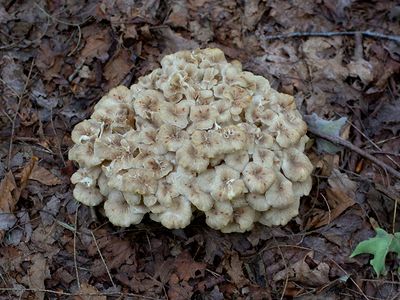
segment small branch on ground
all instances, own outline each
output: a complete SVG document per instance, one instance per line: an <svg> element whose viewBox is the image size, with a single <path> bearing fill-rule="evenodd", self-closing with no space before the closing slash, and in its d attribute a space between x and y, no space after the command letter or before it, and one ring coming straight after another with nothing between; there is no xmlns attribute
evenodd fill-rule
<svg viewBox="0 0 400 300"><path fill-rule="evenodd" d="M272 35L268 35L261 37L265 40L270 40L283 39L297 37L322 37L343 36L350 36L361 35L365 37L375 38L380 39L385 39L399 43L400 43L400 35L388 35L376 32L366 31L348 31L344 32L294 32L282 34Z"/></svg>
<svg viewBox="0 0 400 300"><path fill-rule="evenodd" d="M355 152L369 160L383 169L397 178L400 179L400 172L396 170L382 161L356 146L350 142L347 141L339 137L337 137L320 133L309 129L309 133L310 132L316 136L324 139L336 144L338 144L347 148Z"/></svg>
<svg viewBox="0 0 400 300"><path fill-rule="evenodd" d="M13 119L12 120L11 137L10 137L8 154L7 161L7 169L10 170L12 151L14 138L15 132L16 121L19 114L20 107L30 80L35 60L33 59L31 63L30 69L26 80L25 84L21 93L17 95L18 99L18 102L15 114Z"/></svg>

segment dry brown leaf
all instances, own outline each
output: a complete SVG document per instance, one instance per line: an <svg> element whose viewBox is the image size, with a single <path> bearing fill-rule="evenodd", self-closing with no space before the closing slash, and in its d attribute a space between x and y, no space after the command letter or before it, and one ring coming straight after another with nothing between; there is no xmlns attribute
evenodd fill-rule
<svg viewBox="0 0 400 300"><path fill-rule="evenodd" d="M88 58L90 59L96 57L103 61L109 57L107 52L111 45L111 38L109 33L107 29L105 29L93 34L89 35L86 41L85 47L82 49L81 56L84 59Z"/></svg>
<svg viewBox="0 0 400 300"><path fill-rule="evenodd" d="M0 212L7 213L12 212L18 199L16 199L16 195L18 190L14 177L11 171L9 171L3 179L0 184L0 195L1 193L0 202Z"/></svg>
<svg viewBox="0 0 400 300"><path fill-rule="evenodd" d="M174 264L175 264L176 269L176 273L181 280L186 281L191 280L189 279L194 278L204 276L204 272L206 267L206 263L202 263L194 261L190 254L186 251L183 251L177 258Z"/></svg>
<svg viewBox="0 0 400 300"><path fill-rule="evenodd" d="M242 268L243 262L241 261L237 252L234 252L230 257L229 264L226 260L225 263L225 267L229 276L230 276L233 282L239 287L241 287L248 283L248 279L245 276Z"/></svg>
<svg viewBox="0 0 400 300"><path fill-rule="evenodd" d="M85 282L84 281L81 285L79 292L79 295L75 296L74 299L77 300L106 300L107 298L106 296L102 295L101 294L95 287Z"/></svg>
<svg viewBox="0 0 400 300"><path fill-rule="evenodd" d="M34 255L31 260L34 263L30 267L27 274L29 287L33 290L41 290L45 289L45 285L44 280L50 278L50 272L49 267L46 260L43 255L44 254L39 253ZM40 300L44 299L44 292L36 292L36 298Z"/></svg>
<svg viewBox="0 0 400 300"><path fill-rule="evenodd" d="M0 184L0 214L8 214L12 213L18 200L15 195L18 194L18 189L16 185L14 177L11 171L9 171L3 179ZM0 230L0 242L4 237L5 232L4 230ZM0 226L3 227L4 229L4 226Z"/></svg>
<svg viewBox="0 0 400 300"><path fill-rule="evenodd" d="M266 10L267 8L264 2L265 1L255 0L248 0L244 2L244 12L243 19L244 27L249 30L254 30L254 29L259 21Z"/></svg>
<svg viewBox="0 0 400 300"><path fill-rule="evenodd" d="M110 88L118 85L123 79L127 75L134 65L130 58L129 51L122 49L113 56L113 58L108 61L105 67L104 72L104 76L108 82L106 87Z"/></svg>
<svg viewBox="0 0 400 300"><path fill-rule="evenodd" d="M305 60L309 66L314 78L330 80L336 81L340 83L348 76L348 71L346 67L344 67L342 63L343 59L343 53L342 40L340 37L330 38L324 38L317 37L313 38L309 38L302 46L302 50L305 56Z"/></svg>
<svg viewBox="0 0 400 300"><path fill-rule="evenodd" d="M37 181L45 185L52 186L57 185L62 183L62 180L57 177L45 168L38 165L35 165L30 175L29 179Z"/></svg>
<svg viewBox="0 0 400 300"><path fill-rule="evenodd" d="M292 280L299 282L308 286L317 287L326 284L329 280L329 272L330 268L329 265L323 262L317 262L312 259L312 253L309 253L304 259L297 262L293 264L287 268L277 273L273 278L274 281L285 280L287 276ZM312 264L318 265L312 269L305 259L308 257L312 260Z"/></svg>
<svg viewBox="0 0 400 300"><path fill-rule="evenodd" d="M14 176L10 170L3 179L0 184L0 213L10 214L14 212L17 203L20 197L22 191L25 187L32 170L36 163L37 159L36 157L32 157L31 161L24 167L20 174L21 174L20 183L18 188L17 184L16 184ZM5 231L0 229L0 242L4 237Z"/></svg>
<svg viewBox="0 0 400 300"><path fill-rule="evenodd" d="M338 217L348 208L354 205L355 203L347 194L340 190L326 189L327 197L326 197L330 210L314 209L310 212L311 216L307 221L306 228L317 228L326 225L330 223Z"/></svg>

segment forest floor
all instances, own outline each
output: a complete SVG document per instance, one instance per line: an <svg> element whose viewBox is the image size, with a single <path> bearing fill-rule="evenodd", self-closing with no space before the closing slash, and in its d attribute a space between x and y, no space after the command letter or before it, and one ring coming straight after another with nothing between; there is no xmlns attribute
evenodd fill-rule
<svg viewBox="0 0 400 300"><path fill-rule="evenodd" d="M374 236L374 228L379 227L391 233L400 230L400 217L395 218L400 192L400 40L394 34L400 34L400 7L397 1L311 0L300 1L256 0L241 1L181 0L168 1L96 0L23 1L2 0L0 7L0 299L370 299L400 299L399 260L392 253L386 258L386 275L377 277L369 263L371 255L349 256L359 242ZM317 125L307 154L315 166L312 193L302 199L299 215L286 226L270 228L259 225L245 234L224 234L207 228L201 215L183 230L168 230L147 218L139 225L123 229L111 225L99 211L80 205L73 198L70 177L77 167L68 158L68 150L73 144L70 135L73 126L91 115L95 103L111 88L120 84L131 85L141 76L156 68L164 55L184 49L193 49L200 47L217 47L223 50L229 60L237 59L242 62L244 69L267 78L275 89L295 96L298 108L311 125ZM320 124L333 128L331 136L352 145L326 145L331 153L321 151L324 147L317 135ZM300 35L277 37L292 32L307 33ZM365 158L371 154L376 161Z"/></svg>

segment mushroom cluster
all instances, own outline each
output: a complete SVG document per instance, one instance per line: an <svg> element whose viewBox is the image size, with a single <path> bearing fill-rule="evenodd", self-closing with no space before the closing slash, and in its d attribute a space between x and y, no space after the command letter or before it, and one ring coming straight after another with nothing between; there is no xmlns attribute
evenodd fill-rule
<svg viewBox="0 0 400 300"><path fill-rule="evenodd" d="M191 51L182 51L164 57L161 61L161 67L142 77L129 89L122 86L113 89L96 104L91 118L76 125L71 136L75 144L69 152L69 159L79 162L80 169L70 178L75 187L73 192L75 199L89 206L96 206L104 202L105 214L113 225L126 227L140 222L145 214L149 213L151 218L168 228L184 228L191 222L192 214L196 210L204 212L208 226L223 232L243 232L251 229L256 221L268 226L285 224L298 213L300 197L309 193L312 185L311 174L313 167L304 152L307 127L296 107L293 97L279 92L271 88L267 79L242 70L242 65L238 61L228 62L220 49L205 49Z"/></svg>

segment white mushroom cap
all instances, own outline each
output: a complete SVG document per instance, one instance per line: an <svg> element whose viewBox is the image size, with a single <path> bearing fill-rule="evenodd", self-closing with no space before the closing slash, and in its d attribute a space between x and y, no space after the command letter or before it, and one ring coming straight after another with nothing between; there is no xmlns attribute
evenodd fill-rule
<svg viewBox="0 0 400 300"><path fill-rule="evenodd" d="M256 220L256 213L254 209L248 206L243 206L245 207L241 207L234 209L233 216L233 221L229 224L221 228L222 233L241 232L245 232L252 229Z"/></svg>
<svg viewBox="0 0 400 300"><path fill-rule="evenodd" d="M249 156L246 150L242 150L244 151L240 151L225 155L224 158L225 164L230 167L240 172L242 172L246 165L248 164L249 160Z"/></svg>
<svg viewBox="0 0 400 300"><path fill-rule="evenodd" d="M180 191L185 198L186 198L199 210L204 212L209 210L213 207L214 201L209 194L202 191L195 180L196 179L192 179L191 181L184 185L182 187Z"/></svg>
<svg viewBox="0 0 400 300"><path fill-rule="evenodd" d="M108 183L109 187L125 192L137 193L142 195L155 194L157 189L157 181L152 171L137 168L133 168L124 173L116 175L110 178Z"/></svg>
<svg viewBox="0 0 400 300"><path fill-rule="evenodd" d="M148 120L153 120L156 115L159 114L161 105L165 100L163 94L158 91L154 90L144 90L135 96L135 101L133 102L133 106L136 113L141 117Z"/></svg>
<svg viewBox="0 0 400 300"><path fill-rule="evenodd" d="M222 141L223 153L230 153L238 151L245 149L247 140L246 135L242 128L236 125L232 125L228 126L221 129L221 133L220 136L222 137Z"/></svg>
<svg viewBox="0 0 400 300"><path fill-rule="evenodd" d="M212 158L216 156L221 153L223 149L221 143L222 140L220 136L216 135L215 132L209 131L203 131L197 130L192 133L191 137L191 141L193 145L200 154L205 157Z"/></svg>
<svg viewBox="0 0 400 300"><path fill-rule="evenodd" d="M140 223L143 217L148 210L145 206L139 205L131 205L127 203L123 195L120 191L114 190L110 192L108 198L104 204L104 210L106 215L109 219L112 224L123 227L128 227L133 224L137 224Z"/></svg>
<svg viewBox="0 0 400 300"><path fill-rule="evenodd" d="M246 166L243 172L243 181L245 182L246 186L251 193L256 193L261 194L265 193L274 182L276 177L273 169L269 169L257 164L253 162L249 162Z"/></svg>
<svg viewBox="0 0 400 300"><path fill-rule="evenodd" d="M261 165L269 169L274 167L277 160L273 151L265 148L255 147L253 155L253 162L259 165ZM280 169L280 165L279 163L279 167Z"/></svg>
<svg viewBox="0 0 400 300"><path fill-rule="evenodd" d="M272 208L262 213L258 221L259 222L264 225L269 226L274 226L285 225L294 217L298 215L298 211L300 202L299 198L295 198L293 202L287 207L281 209L277 208Z"/></svg>
<svg viewBox="0 0 400 300"><path fill-rule="evenodd" d="M295 197L301 197L305 195L309 195L310 192L312 188L312 178L310 175L305 181L299 182L292 182L292 187Z"/></svg>
<svg viewBox="0 0 400 300"><path fill-rule="evenodd" d="M193 125L194 129L199 129L203 130L212 128L214 124L216 121L218 115L218 111L213 107L209 105L199 105L191 108L190 113L189 119L193 122Z"/></svg>
<svg viewBox="0 0 400 300"><path fill-rule="evenodd" d="M202 156L199 152L192 144L188 143L184 145L181 148L176 151L176 160L179 165L191 171L195 172L200 173L206 170L209 164L209 159L205 157Z"/></svg>
<svg viewBox="0 0 400 300"><path fill-rule="evenodd" d="M73 195L76 200L88 206L96 206L103 202L103 197L99 190L100 189L98 189L94 187L89 187L83 184L79 183L74 186Z"/></svg>
<svg viewBox="0 0 400 300"><path fill-rule="evenodd" d="M126 192L124 192L122 193L125 200L128 204L132 206L137 205L139 205L141 203L142 197L141 195L134 193Z"/></svg>
<svg viewBox="0 0 400 300"><path fill-rule="evenodd" d="M246 200L251 207L257 211L263 212L261 211L268 211L266 210L270 209L271 205L267 200L264 194L263 194L250 193L246 194Z"/></svg>
<svg viewBox="0 0 400 300"><path fill-rule="evenodd" d="M158 139L157 141L158 132L159 131L154 128L149 127L147 128L143 128L140 132L139 136L138 137L139 145L138 143L138 148L152 152L158 155L162 155L168 152L164 144L160 143Z"/></svg>
<svg viewBox="0 0 400 300"><path fill-rule="evenodd" d="M228 225L228 223L232 220L233 216L233 209L231 204L227 201L219 202L221 201L216 201L213 208L210 210L205 212L207 225L214 229L219 230L224 227Z"/></svg>
<svg viewBox="0 0 400 300"><path fill-rule="evenodd" d="M94 138L98 137L102 131L103 128L101 123L95 120L89 119L90 120L85 120L77 124L74 128L71 133L71 137L72 141L76 144L79 144L84 143L93 139Z"/></svg>
<svg viewBox="0 0 400 300"><path fill-rule="evenodd" d="M207 170L199 174L195 180L196 180L197 184L202 191L208 193L210 193L212 190L212 184L214 180L215 176L215 170L213 169L207 169Z"/></svg>
<svg viewBox="0 0 400 300"><path fill-rule="evenodd" d="M76 184L80 183L88 187L92 187L96 186L96 183L99 176L101 172L101 168L97 167L92 167L94 168L81 168L71 176L71 183Z"/></svg>
<svg viewBox="0 0 400 300"><path fill-rule="evenodd" d="M242 179L240 179L240 173L232 168L224 164L215 167L216 174L215 178L211 187L211 196L217 201L228 201L233 199L245 193L246 189L245 185Z"/></svg>
<svg viewBox="0 0 400 300"><path fill-rule="evenodd" d="M160 117L163 122L167 124L176 126L182 129L187 127L189 120L188 122L188 117L190 109L189 107L190 105L188 101L182 101L180 102L175 104L175 103L164 102L161 104L160 111Z"/></svg>
<svg viewBox="0 0 400 300"><path fill-rule="evenodd" d="M189 134L185 131L182 130L178 127L172 125L164 124L159 129L156 139L159 144L164 145L164 146L168 151L172 151L175 152L180 148L188 141L189 141Z"/></svg>
<svg viewBox="0 0 400 300"><path fill-rule="evenodd" d="M218 113L216 121L217 124L224 124L230 122L232 118L231 119L231 114L230 110L231 106L231 102L228 100L224 100L226 99L222 100L218 100L211 103L210 102L210 106L214 107Z"/></svg>
<svg viewBox="0 0 400 300"><path fill-rule="evenodd" d="M132 100L133 96L132 91L126 87L122 85L121 84L120 86L113 88L109 91L108 96L112 98L121 103L130 104Z"/></svg>
<svg viewBox="0 0 400 300"><path fill-rule="evenodd" d="M191 219L192 213L191 203L186 198L182 196L177 196L179 197L174 198L170 206L164 208L164 211L159 214L158 217L162 225L170 229L177 229L186 227L190 223Z"/></svg>
<svg viewBox="0 0 400 300"><path fill-rule="evenodd" d="M166 182L168 181L164 178L160 180L159 179L156 195L160 204L167 207L171 205L174 198L175 198L180 195L179 194L174 187L173 184Z"/></svg>
<svg viewBox="0 0 400 300"><path fill-rule="evenodd" d="M303 181L307 179L310 175L313 169L313 166L307 156L302 152L294 148L286 150L283 154L282 168L283 172L287 178L293 181Z"/></svg>
<svg viewBox="0 0 400 300"><path fill-rule="evenodd" d="M108 179L104 172L101 172L101 173L97 180L97 184L99 188L100 193L104 196L108 196L110 189L108 185Z"/></svg>
<svg viewBox="0 0 400 300"><path fill-rule="evenodd" d="M274 208L278 208L282 209L289 206L294 202L295 198L294 193L292 187L292 182L279 173L276 173L276 180L267 191L265 194L265 198L267 202L270 206Z"/></svg>
<svg viewBox="0 0 400 300"><path fill-rule="evenodd" d="M86 143L84 144L76 144L69 150L68 157L69 160L73 160L78 162L81 166L88 168L94 167L98 165L102 162L102 159L101 159L94 154L94 148L92 143Z"/></svg>

